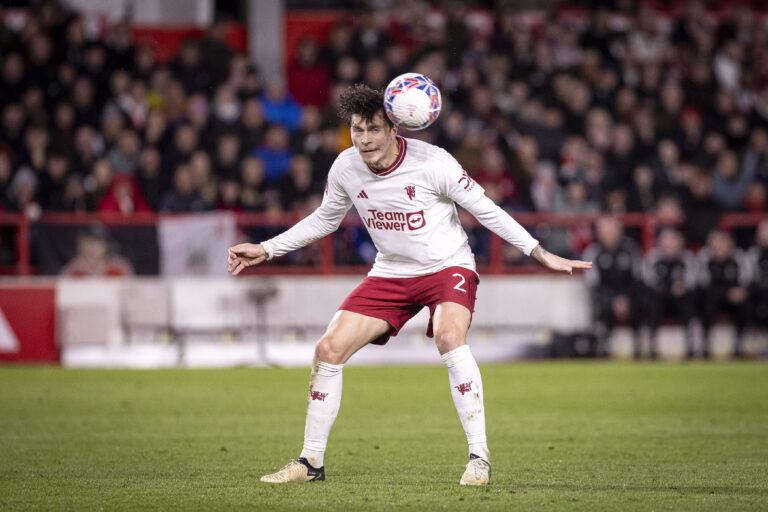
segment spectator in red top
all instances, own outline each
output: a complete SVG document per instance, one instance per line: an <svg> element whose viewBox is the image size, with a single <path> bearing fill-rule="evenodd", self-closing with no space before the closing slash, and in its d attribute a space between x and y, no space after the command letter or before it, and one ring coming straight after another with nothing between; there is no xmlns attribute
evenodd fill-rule
<svg viewBox="0 0 768 512"><path fill-rule="evenodd" d="M305 105L323 106L328 102L330 87L330 82L327 69L319 60L319 50L316 42L310 38L303 38L298 44L294 60L288 66L289 91L300 104Z"/></svg>
<svg viewBox="0 0 768 512"><path fill-rule="evenodd" d="M95 226L80 233L77 239L77 252L74 258L61 270L60 274L69 277L123 277L133 275L134 271L129 261L111 251L107 234L105 228L99 226Z"/></svg>
<svg viewBox="0 0 768 512"><path fill-rule="evenodd" d="M515 183L508 171L505 159L502 153L495 147L487 148L483 153L481 166L474 174L474 178L486 189L486 193L498 204L505 205L513 202L517 192Z"/></svg>
<svg viewBox="0 0 768 512"><path fill-rule="evenodd" d="M133 213L150 212L151 209L145 199L138 183L132 176L124 174L118 174L113 179L109 186L105 195L99 203L98 210L102 212L118 212L124 215L132 215Z"/></svg>
<svg viewBox="0 0 768 512"><path fill-rule="evenodd" d="M236 179L230 178L226 178L219 183L218 195L217 210L226 210L236 212L243 212L244 210L240 200L241 192L241 185Z"/></svg>

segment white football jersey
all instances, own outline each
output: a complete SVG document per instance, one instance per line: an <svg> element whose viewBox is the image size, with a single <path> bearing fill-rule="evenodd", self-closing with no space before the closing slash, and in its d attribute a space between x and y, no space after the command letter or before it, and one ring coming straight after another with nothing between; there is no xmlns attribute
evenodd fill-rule
<svg viewBox="0 0 768 512"><path fill-rule="evenodd" d="M456 160L442 148L417 140L399 137L400 152L395 162L387 169L376 170L366 165L354 147L345 150L336 159L329 172L323 202L318 209L291 229L269 241L274 257L308 244L335 230L349 209L354 205L379 252L369 276L388 277L413 277L431 274L453 265L475 270L474 258L459 220L456 203L475 214L480 221L528 254L539 243L485 196L483 188L468 176Z"/></svg>

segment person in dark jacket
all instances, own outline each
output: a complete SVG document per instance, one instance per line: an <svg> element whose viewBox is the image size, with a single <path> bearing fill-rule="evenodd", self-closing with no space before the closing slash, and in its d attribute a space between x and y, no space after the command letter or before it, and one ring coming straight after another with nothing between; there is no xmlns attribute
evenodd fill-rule
<svg viewBox="0 0 768 512"><path fill-rule="evenodd" d="M685 249L684 238L678 230L673 228L665 228L659 234L656 247L649 252L644 259L643 270L643 279L648 291L646 313L645 317L649 330L651 355L654 359L658 357L657 337L659 327L664 317L672 314L685 325L686 357L690 359L693 355L693 323L695 316L696 263L693 253Z"/></svg>
<svg viewBox="0 0 768 512"><path fill-rule="evenodd" d="M160 210L166 212L196 212L211 209L211 205L207 204L200 194L200 191L195 188L193 180L192 172L188 164L182 164L175 170L173 188L165 193L161 202Z"/></svg>
<svg viewBox="0 0 768 512"><path fill-rule="evenodd" d="M744 357L743 344L743 336L749 317L748 287L750 278L743 252L735 246L731 234L721 229L715 229L709 234L707 246L700 251L698 276L700 301L700 316L703 329L703 356L708 359L711 355L711 327L719 314L728 314L735 323L736 331L733 349L733 356L739 358Z"/></svg>
<svg viewBox="0 0 768 512"><path fill-rule="evenodd" d="M636 243L628 237L624 236L623 226L618 218L611 216L599 218L596 225L597 233L597 241L585 250L583 258L594 262L591 270L587 271L585 275L592 292L595 318L598 328L598 355L607 354L607 346L614 327L620 323L630 324L633 332L634 355L637 359L641 355L639 310L641 267L641 253Z"/></svg>
<svg viewBox="0 0 768 512"><path fill-rule="evenodd" d="M752 271L752 279L750 285L750 301L752 304L752 319L756 324L764 329L768 329L768 219L762 221L757 228L755 238L755 245L751 247L748 253L748 259L749 265Z"/></svg>

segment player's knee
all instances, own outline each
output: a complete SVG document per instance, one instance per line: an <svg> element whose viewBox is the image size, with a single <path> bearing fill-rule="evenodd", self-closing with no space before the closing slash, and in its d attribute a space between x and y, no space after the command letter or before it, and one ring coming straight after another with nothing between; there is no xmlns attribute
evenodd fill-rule
<svg viewBox="0 0 768 512"><path fill-rule="evenodd" d="M315 358L316 360L332 364L341 364L345 362L345 354L346 352L340 344L336 342L332 336L325 335L317 342L315 350Z"/></svg>
<svg viewBox="0 0 768 512"><path fill-rule="evenodd" d="M465 344L464 336L456 329L452 329L443 329L436 331L434 339L440 353L443 354Z"/></svg>

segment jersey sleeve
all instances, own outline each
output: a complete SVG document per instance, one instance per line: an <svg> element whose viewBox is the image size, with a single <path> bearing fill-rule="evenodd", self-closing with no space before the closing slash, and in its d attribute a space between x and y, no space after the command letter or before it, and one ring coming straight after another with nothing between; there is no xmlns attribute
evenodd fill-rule
<svg viewBox="0 0 768 512"><path fill-rule="evenodd" d="M441 149L435 159L436 164L433 170L435 177L436 187L439 193L452 200L471 213L481 224L524 253L529 256L538 243L525 229L506 212L485 195L483 188L463 170L459 163L450 155Z"/></svg>
<svg viewBox="0 0 768 512"><path fill-rule="evenodd" d="M266 242L262 242L270 259L300 248L320 239L335 231L352 205L352 201L341 184L340 176L343 166L342 156L339 155L329 171L322 203L316 210L286 231Z"/></svg>
<svg viewBox="0 0 768 512"><path fill-rule="evenodd" d="M439 148L432 160L432 171L434 183L438 193L450 199L466 209L466 205L470 205L476 202L484 196L484 189L473 179L468 174L455 159L449 153Z"/></svg>

